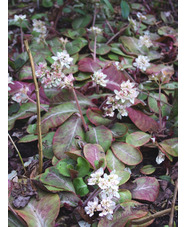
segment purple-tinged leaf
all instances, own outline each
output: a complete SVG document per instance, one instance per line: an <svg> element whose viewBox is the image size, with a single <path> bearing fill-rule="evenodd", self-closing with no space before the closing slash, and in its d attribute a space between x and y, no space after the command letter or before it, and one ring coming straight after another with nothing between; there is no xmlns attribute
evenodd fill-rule
<svg viewBox="0 0 186 227"><path fill-rule="evenodd" d="M26 135L19 140L18 143L25 143L34 141L38 140L38 136L33 134L28 134L30 135Z"/></svg>
<svg viewBox="0 0 186 227"><path fill-rule="evenodd" d="M98 227L124 227L128 221L134 219L143 217L149 212L143 209L145 208L141 208L142 204L138 202L131 200L132 201L127 201L120 204L122 207L123 208L119 208L113 215L113 219L112 220L108 220L106 217L101 219L98 224Z"/></svg>
<svg viewBox="0 0 186 227"><path fill-rule="evenodd" d="M159 191L159 185L158 180L154 177L140 177L133 181L133 182L137 184L136 189L135 187L132 191L132 197L135 199L146 200L152 202L154 202L156 199L158 195Z"/></svg>
<svg viewBox="0 0 186 227"><path fill-rule="evenodd" d="M171 66L167 66L163 64L157 64L159 65L151 64L151 66L147 68L146 73L149 75L159 73L163 70L164 72L165 73L169 75L171 77L174 73L174 69L172 65Z"/></svg>
<svg viewBox="0 0 186 227"><path fill-rule="evenodd" d="M111 48L110 46L104 43L96 43L96 54L99 55L104 55L110 52ZM91 41L89 45L89 49L93 52L94 52L94 41Z"/></svg>
<svg viewBox="0 0 186 227"><path fill-rule="evenodd" d="M158 123L153 119L145 114L139 110L134 109L129 107L130 108L127 108L128 113L129 117L136 126L141 130L145 132L148 131L155 131L155 133L158 129Z"/></svg>
<svg viewBox="0 0 186 227"><path fill-rule="evenodd" d="M31 80L32 78L32 71L30 66L25 66L27 65L23 66L23 67L20 72L19 75L19 80Z"/></svg>
<svg viewBox="0 0 186 227"><path fill-rule="evenodd" d="M67 155L71 158L75 160L77 160L78 157L83 157L82 154L81 150L73 150L69 152L65 152L66 156Z"/></svg>
<svg viewBox="0 0 186 227"><path fill-rule="evenodd" d="M77 146L75 137L78 135L79 136L83 139L84 139L84 132L82 126L81 118L77 116L72 116L71 118L58 128L53 138L53 150L54 154L58 159L62 159L67 157L67 155L63 152L68 152L73 150L77 150Z"/></svg>
<svg viewBox="0 0 186 227"><path fill-rule="evenodd" d="M117 70L117 69L112 63L111 65L105 68L102 72L107 75L106 80L108 80L107 85L106 83L106 88L107 88L113 91L116 90L120 90L120 85L123 81L127 81L127 79L124 74L123 72Z"/></svg>
<svg viewBox="0 0 186 227"><path fill-rule="evenodd" d="M102 159L104 159L106 164L106 162L105 153L102 147L98 144L86 144L83 149L83 154L84 152L85 157L89 162L94 169L95 169L95 165L94 163L96 160L99 161Z"/></svg>
<svg viewBox="0 0 186 227"><path fill-rule="evenodd" d="M113 121L107 118L102 117L103 114L101 110L100 109L95 107L96 108L89 108L86 112L86 114L90 122L96 126L103 125L107 126L108 125Z"/></svg>
<svg viewBox="0 0 186 227"><path fill-rule="evenodd" d="M126 143L133 145L133 146L138 147L143 145L149 142L149 141L151 137L152 136L146 133L142 132L138 131L140 132L136 132L129 134L126 138Z"/></svg>
<svg viewBox="0 0 186 227"><path fill-rule="evenodd" d="M102 125L100 126L94 127L90 127L89 125L89 131L86 132L86 142L94 144L98 144L101 145L105 152L108 150L111 145L112 141L112 134L110 130L106 127Z"/></svg>
<svg viewBox="0 0 186 227"><path fill-rule="evenodd" d="M126 189L119 189L120 198L119 203L122 203L126 201L132 200L132 195L130 191Z"/></svg>
<svg viewBox="0 0 186 227"><path fill-rule="evenodd" d="M50 128L54 128L60 125L66 121L73 113L78 112L78 111L75 105L69 102L67 102L65 103L52 108L42 117L41 122L41 126L42 134L47 133Z"/></svg>
<svg viewBox="0 0 186 227"><path fill-rule="evenodd" d="M94 73L92 72L99 70L101 67L97 61L96 62L91 58L85 58L81 59L78 63L79 71L86 72L90 72Z"/></svg>
<svg viewBox="0 0 186 227"><path fill-rule="evenodd" d="M178 138L173 138L165 140L158 144L168 153L168 154L173 156L176 157L178 156Z"/></svg>
<svg viewBox="0 0 186 227"><path fill-rule="evenodd" d="M39 176L39 181L43 183L43 184L47 186L51 186L53 188L57 191L66 191L75 192L74 186L73 185L70 179L71 178L65 177L59 173L58 169L55 167L50 167L46 169L44 173ZM53 191L52 189L51 191Z"/></svg>
<svg viewBox="0 0 186 227"><path fill-rule="evenodd" d="M107 167L110 172L114 170L119 171L123 171L125 167L125 164L118 159L113 153L110 149L109 149L106 154L106 157Z"/></svg>
<svg viewBox="0 0 186 227"><path fill-rule="evenodd" d="M79 197L75 194L71 192L61 192L59 193L60 199L60 206L62 207L66 205L69 205L71 207L77 207L79 202L81 201Z"/></svg>
<svg viewBox="0 0 186 227"><path fill-rule="evenodd" d="M35 199L37 198L32 198L28 204L23 209L15 210L18 215L25 220L28 226L31 227L41 226L50 227L54 227L55 223L55 219L56 219L59 212L60 206L60 200L58 194L53 194L44 192L40 192L39 195L39 200Z"/></svg>
<svg viewBox="0 0 186 227"><path fill-rule="evenodd" d="M143 158L141 153L139 149L129 144L121 142L114 142L111 147L113 152L118 159L125 164L130 165L135 165L139 164L142 160Z"/></svg>

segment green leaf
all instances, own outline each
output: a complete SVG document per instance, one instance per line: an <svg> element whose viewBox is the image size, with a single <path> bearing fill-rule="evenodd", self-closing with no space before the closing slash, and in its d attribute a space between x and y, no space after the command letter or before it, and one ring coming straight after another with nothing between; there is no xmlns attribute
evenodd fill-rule
<svg viewBox="0 0 186 227"><path fill-rule="evenodd" d="M74 186L76 191L76 194L80 196L84 196L88 194L89 192L89 190L82 177L77 177L79 178L75 178L73 181Z"/></svg>
<svg viewBox="0 0 186 227"><path fill-rule="evenodd" d="M127 19L130 13L130 8L127 2L122 0L120 5L121 7L121 14L124 19Z"/></svg>
<svg viewBox="0 0 186 227"><path fill-rule="evenodd" d="M50 132L46 134L47 135L43 137L42 140L42 146L44 158L45 157L49 159L52 159L53 155L54 156L52 143L53 141L53 139L55 132Z"/></svg>
<svg viewBox="0 0 186 227"><path fill-rule="evenodd" d="M110 52L111 48L110 46L104 43L96 43L96 54L100 55L104 55ZM89 49L93 52L94 52L94 41L91 41L89 45Z"/></svg>
<svg viewBox="0 0 186 227"><path fill-rule="evenodd" d="M112 133L114 138L117 138L122 137L128 132L128 128L125 124L116 122L111 128L110 126L110 129Z"/></svg>
<svg viewBox="0 0 186 227"><path fill-rule="evenodd" d="M26 128L27 133L31 134L35 134L36 133L37 125L38 124L30 124L29 126L28 124L27 130Z"/></svg>
<svg viewBox="0 0 186 227"><path fill-rule="evenodd" d="M124 170L125 166L126 165L117 158L116 157L110 149L109 149L106 154L106 157L107 167L110 172L114 170L119 171L120 171Z"/></svg>
<svg viewBox="0 0 186 227"><path fill-rule="evenodd" d="M107 128L105 126L101 125L102 126L92 127L89 126L89 131L86 132L86 140L88 143L97 144L98 144L102 146L105 152L108 150L112 142L112 135L111 131Z"/></svg>
<svg viewBox="0 0 186 227"><path fill-rule="evenodd" d="M119 190L120 198L119 203L124 203L122 202L128 201L132 199L132 195L130 191L126 189L121 189Z"/></svg>
<svg viewBox="0 0 186 227"><path fill-rule="evenodd" d="M164 151L173 156L176 157L178 156L178 138L173 138L165 140L158 144L163 148Z"/></svg>
<svg viewBox="0 0 186 227"><path fill-rule="evenodd" d="M74 29L83 28L87 27L90 22L91 22L92 18L93 17L89 14L85 15L87 16L82 16L74 19L72 23L72 28Z"/></svg>
<svg viewBox="0 0 186 227"><path fill-rule="evenodd" d="M101 115L103 115L103 112L98 108L89 108L86 112L86 114L90 122L96 126L103 125L107 126L107 125L111 124L112 120L108 119L109 118L105 118Z"/></svg>
<svg viewBox="0 0 186 227"><path fill-rule="evenodd" d="M77 160L77 164L76 169L78 172L78 177L83 177L87 175L89 171L90 167L90 165L88 161L84 158L82 157L78 157Z"/></svg>
<svg viewBox="0 0 186 227"><path fill-rule="evenodd" d="M67 157L65 153L63 152L68 152L73 150L77 150L77 146L75 137L78 136L80 136L83 140L84 138L84 132L82 126L81 118L80 118L76 116L73 116L61 126L58 128L54 136L53 141L53 151L55 155L58 159L62 159Z"/></svg>
<svg viewBox="0 0 186 227"><path fill-rule="evenodd" d="M52 192L54 188L55 190L56 191L68 191L75 192L75 190L71 181L69 178L65 177L61 174L60 174L58 169L54 166L46 169L44 173L39 176L39 181L43 183L45 187L45 185L50 186L52 190L51 190Z"/></svg>
<svg viewBox="0 0 186 227"><path fill-rule="evenodd" d="M71 159L63 159L61 160L55 165L61 175L62 174L64 176L69 177L71 176L69 170L69 169L73 169L73 166L75 166L75 161Z"/></svg>
<svg viewBox="0 0 186 227"><path fill-rule="evenodd" d="M152 136L148 134L140 131L139 132L135 132L130 134L126 137L126 143L130 144L136 147L142 146L143 145L149 142L149 141L151 137Z"/></svg>
<svg viewBox="0 0 186 227"><path fill-rule="evenodd" d="M125 164L130 165L136 165L143 161L142 160L143 158L141 153L140 150L129 144L121 142L114 142L111 147L113 152L118 159Z"/></svg>
<svg viewBox="0 0 186 227"><path fill-rule="evenodd" d="M25 143L34 141L38 140L38 135L30 134L28 135L26 135L19 140L18 143Z"/></svg>
<svg viewBox="0 0 186 227"><path fill-rule="evenodd" d="M8 107L8 115L10 116L15 113L17 113L20 108L20 104L19 103L16 103L12 104L12 105Z"/></svg>
<svg viewBox="0 0 186 227"><path fill-rule="evenodd" d="M12 213L14 212L8 211L8 226L11 227L25 227L26 223L24 224Z"/></svg>
<svg viewBox="0 0 186 227"><path fill-rule="evenodd" d="M72 207L77 207L79 202L81 201L79 197L75 194L71 192L59 192L60 200L60 207L66 206L64 205L67 204Z"/></svg>
<svg viewBox="0 0 186 227"><path fill-rule="evenodd" d="M42 0L42 6L48 8L53 6L53 4L52 0Z"/></svg>
<svg viewBox="0 0 186 227"><path fill-rule="evenodd" d="M79 52L82 48L88 44L88 41L85 39L80 37L76 39L71 42L68 42L66 45L66 49L70 56L71 55L72 55Z"/></svg>
<svg viewBox="0 0 186 227"><path fill-rule="evenodd" d="M130 178L130 173L127 171L124 170L120 171L116 171L116 174L121 178L119 184L120 185L125 184Z"/></svg>
<svg viewBox="0 0 186 227"><path fill-rule="evenodd" d="M86 32L85 28L80 28L76 29L67 29L63 32L63 36L64 35L72 39L77 39L75 38L81 37L86 34Z"/></svg>
<svg viewBox="0 0 186 227"><path fill-rule="evenodd" d="M110 0L102 0L106 5L112 13L114 13L114 9L109 1Z"/></svg>
<svg viewBox="0 0 186 227"><path fill-rule="evenodd" d="M147 165L143 166L140 170L141 173L147 175L149 175L155 172L156 168L154 166L150 165Z"/></svg>

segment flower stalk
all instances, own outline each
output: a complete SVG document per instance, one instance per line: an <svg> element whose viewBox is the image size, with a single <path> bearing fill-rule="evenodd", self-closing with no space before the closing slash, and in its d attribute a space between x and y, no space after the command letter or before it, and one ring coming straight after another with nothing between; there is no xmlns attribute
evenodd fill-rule
<svg viewBox="0 0 186 227"><path fill-rule="evenodd" d="M29 50L28 40L25 40L24 42L26 49L27 52L30 60L32 72L33 81L34 81L36 95L37 111L37 126L38 140L39 156L39 171L40 175L42 173L43 165L43 159L42 142L41 126L41 122L40 107L40 102L39 89L35 73L35 68L33 58L30 49Z"/></svg>

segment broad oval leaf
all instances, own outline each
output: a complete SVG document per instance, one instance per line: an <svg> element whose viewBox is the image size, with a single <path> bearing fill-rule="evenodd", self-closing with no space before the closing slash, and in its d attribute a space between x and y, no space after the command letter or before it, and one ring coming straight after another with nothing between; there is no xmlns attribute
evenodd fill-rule
<svg viewBox="0 0 186 227"><path fill-rule="evenodd" d="M68 42L66 45L66 49L70 56L71 55L72 55L79 52L83 47L87 45L88 41L85 39L80 37L76 39L71 42Z"/></svg>
<svg viewBox="0 0 186 227"><path fill-rule="evenodd" d="M122 0L120 4L121 8L121 14L124 19L127 19L129 15L130 11L130 7L126 1Z"/></svg>
<svg viewBox="0 0 186 227"><path fill-rule="evenodd" d="M62 207L66 204L67 204L72 207L75 207L79 205L77 204L81 201L79 197L75 194L71 192L59 192L60 200L60 206Z"/></svg>
<svg viewBox="0 0 186 227"><path fill-rule="evenodd" d="M96 168L95 163L95 161L100 161L102 159L106 160L105 155L105 153L102 147L98 144L86 144L83 149L83 152L85 157L89 162L94 169ZM106 164L106 161L105 162Z"/></svg>
<svg viewBox="0 0 186 227"><path fill-rule="evenodd" d="M149 142L149 141L151 137L152 136L146 133L142 132L138 131L140 132L136 132L129 134L126 138L126 143L133 145L133 146L138 147L143 145Z"/></svg>
<svg viewBox="0 0 186 227"><path fill-rule="evenodd" d="M121 142L114 142L111 147L113 152L118 159L122 162L128 165L135 165L139 164L142 160L143 158L141 153L139 149L129 144Z"/></svg>
<svg viewBox="0 0 186 227"><path fill-rule="evenodd" d="M106 157L107 167L110 172L114 170L119 171L123 171L125 167L125 164L118 159L113 153L110 149L109 149L106 154Z"/></svg>
<svg viewBox="0 0 186 227"><path fill-rule="evenodd" d="M127 171L124 170L120 171L116 171L115 173L121 178L119 184L120 185L125 184L130 178L130 173Z"/></svg>
<svg viewBox="0 0 186 227"><path fill-rule="evenodd" d="M82 126L81 118L77 116L72 116L71 118L58 128L54 136L53 141L53 150L54 154L58 159L62 159L67 157L65 153L63 152L68 152L72 150L77 150L77 148L75 136L80 136L83 140L84 138L84 132Z"/></svg>
<svg viewBox="0 0 186 227"><path fill-rule="evenodd" d="M102 117L103 113L102 112L99 108L89 108L86 112L86 114L90 122L96 126L103 125L107 126L108 125L113 121L107 118Z"/></svg>
<svg viewBox="0 0 186 227"><path fill-rule="evenodd" d="M93 17L89 14L87 14L87 15L79 17L74 19L72 23L72 28L75 29L87 27L87 25L91 22L92 18Z"/></svg>
<svg viewBox="0 0 186 227"><path fill-rule="evenodd" d="M53 187L56 191L68 191L75 192L74 186L69 178L65 177L59 173L58 169L54 166L55 167L50 167L46 169L44 173L39 176L39 181L43 183L44 185ZM53 191L52 189L51 191Z"/></svg>
<svg viewBox="0 0 186 227"><path fill-rule="evenodd" d="M145 132L148 131L157 131L159 126L158 127L158 123L153 119L145 114L139 110L134 109L129 107L130 108L127 108L128 113L129 117L136 126L141 130Z"/></svg>
<svg viewBox="0 0 186 227"><path fill-rule="evenodd" d="M101 145L105 152L108 150L111 145L112 141L112 134L110 130L106 127L102 125L100 126L94 127L90 127L89 125L89 131L86 132L86 140L88 143L97 144Z"/></svg>
<svg viewBox="0 0 186 227"><path fill-rule="evenodd" d="M152 202L154 202L156 199L158 195L159 191L159 185L158 180L154 177L140 177L133 181L133 182L137 184L136 189L135 187L132 191L132 197L135 199L146 200Z"/></svg>
<svg viewBox="0 0 186 227"><path fill-rule="evenodd" d="M27 65L23 66L23 67L20 72L19 75L19 80L31 80L32 78L32 74L31 67L29 66L25 66Z"/></svg>
<svg viewBox="0 0 186 227"><path fill-rule="evenodd" d="M143 166L140 170L141 173L147 175L149 175L155 172L156 168L154 166L150 165L147 165Z"/></svg>
<svg viewBox="0 0 186 227"><path fill-rule="evenodd" d="M56 127L60 125L64 122L74 113L78 111L74 103L66 102L66 103L59 105L50 109L41 119L41 126L42 134L47 133L50 128L52 128Z"/></svg>
<svg viewBox="0 0 186 227"><path fill-rule="evenodd" d="M140 208L142 204L138 202L131 200L132 201L127 201L120 204L122 207L123 208L119 208L113 215L113 219L111 220L109 220L105 217L100 220L98 224L98 227L122 227L126 226L126 223L130 220L138 218L143 217L149 212L141 208L140 210Z"/></svg>
<svg viewBox="0 0 186 227"><path fill-rule="evenodd" d="M101 67L97 61L96 62L91 58L85 58L81 59L78 63L79 72L80 71L85 72L89 72L93 73L95 71L99 70Z"/></svg>
<svg viewBox="0 0 186 227"><path fill-rule="evenodd" d="M75 188L76 192L76 194L80 196L84 196L89 193L89 190L87 185L84 181L82 177L77 177L79 178L75 178L73 181L73 184Z"/></svg>
<svg viewBox="0 0 186 227"><path fill-rule="evenodd" d="M25 143L34 141L38 140L38 136L33 134L28 134L30 135L26 135L19 140L18 143Z"/></svg>
<svg viewBox="0 0 186 227"><path fill-rule="evenodd" d="M110 129L112 133L114 138L118 138L123 136L128 132L128 128L125 124L116 122L116 123L109 128Z"/></svg>
<svg viewBox="0 0 186 227"><path fill-rule="evenodd" d="M110 52L111 48L110 46L104 43L96 43L96 54L99 55L104 55ZM93 52L94 52L94 41L91 41L89 45L89 49Z"/></svg>
<svg viewBox="0 0 186 227"><path fill-rule="evenodd" d="M165 140L158 144L167 152L167 153L175 157L179 156L178 155L178 138L173 138Z"/></svg>
<svg viewBox="0 0 186 227"><path fill-rule="evenodd" d="M132 195L130 191L126 189L120 189L119 192L120 196L119 203L122 203L126 201L132 200Z"/></svg>
<svg viewBox="0 0 186 227"><path fill-rule="evenodd" d="M59 212L60 206L60 200L58 194L54 194L43 192L39 192L39 199L38 201L35 197L31 199L29 203L23 209L15 210L17 214L25 220L29 227L41 226L50 227L54 227L55 225L55 220L57 217Z"/></svg>

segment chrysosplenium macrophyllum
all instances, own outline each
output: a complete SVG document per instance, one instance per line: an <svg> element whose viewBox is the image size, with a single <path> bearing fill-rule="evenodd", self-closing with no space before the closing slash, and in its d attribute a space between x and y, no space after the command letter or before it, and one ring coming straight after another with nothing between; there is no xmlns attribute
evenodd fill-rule
<svg viewBox="0 0 186 227"><path fill-rule="evenodd" d="M135 66L135 67L140 69L144 71L146 71L146 70L150 65L149 61L151 60L146 56L140 55L139 55L137 59L136 57L134 64L133 62L133 66Z"/></svg>
<svg viewBox="0 0 186 227"><path fill-rule="evenodd" d="M102 34L103 30L98 27L93 26L93 28L92 26L89 30L88 28L87 31L92 33L96 36Z"/></svg>
<svg viewBox="0 0 186 227"><path fill-rule="evenodd" d="M94 82L98 85L100 85L104 87L105 87L108 81L109 80L106 80L107 75L101 72L103 71L101 69L95 72L94 73L91 77Z"/></svg>

